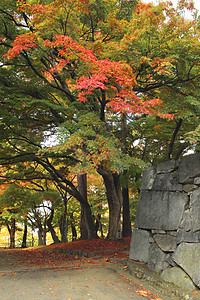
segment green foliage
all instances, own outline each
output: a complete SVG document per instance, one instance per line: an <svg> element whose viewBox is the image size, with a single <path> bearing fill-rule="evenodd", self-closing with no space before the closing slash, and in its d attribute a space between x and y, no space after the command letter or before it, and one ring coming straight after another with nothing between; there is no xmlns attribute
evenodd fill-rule
<svg viewBox="0 0 200 300"><path fill-rule="evenodd" d="M0 162L2 170L1 182L24 181L31 188L45 190L44 186L53 182L62 190L82 201L84 201L72 180L72 174L87 173L102 170L106 172L120 174L122 187L133 186L139 191L141 172L148 163L156 164L169 158L177 158L190 149L199 147L199 97L200 93L199 78L199 19L195 17L192 21L181 18L180 11L175 11L169 3L162 2L156 6L138 1L105 1L93 0L87 1L29 0L27 1L1 1L0 20L0 91L1 95L0 106ZM51 205L57 208L57 220L63 207L62 201L55 191L46 191L38 196L12 185L2 199L8 195L14 210L24 205L24 210L29 208L35 196L35 204L42 203L47 197L52 199ZM93 213L98 206L99 197L102 197L102 190L90 195ZM56 145L51 147L46 143L49 136L54 136ZM126 114L127 122L123 124L122 115ZM20 192L25 203L20 202Z"/></svg>
<svg viewBox="0 0 200 300"><path fill-rule="evenodd" d="M1 209L5 210L9 209L12 211L16 212L19 210L23 211L27 211L27 210L29 207L32 200L32 196L30 192L16 184L11 184L4 192L0 197L1 205Z"/></svg>

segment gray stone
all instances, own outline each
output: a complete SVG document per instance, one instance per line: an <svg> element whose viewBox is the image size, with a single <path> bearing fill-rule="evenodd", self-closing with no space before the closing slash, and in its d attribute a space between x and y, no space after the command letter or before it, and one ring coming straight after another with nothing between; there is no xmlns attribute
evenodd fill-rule
<svg viewBox="0 0 200 300"><path fill-rule="evenodd" d="M200 153L196 153L196 154L189 155L184 157L181 161L179 165L178 172L178 182L181 183L193 183L195 177L200 177Z"/></svg>
<svg viewBox="0 0 200 300"><path fill-rule="evenodd" d="M158 191L156 190L165 191L182 191L183 189L182 185L178 183L171 173L165 173L163 174L156 174L152 189Z"/></svg>
<svg viewBox="0 0 200 300"><path fill-rule="evenodd" d="M194 243L199 243L200 241L200 235L199 233L189 232L185 232L184 230L180 229L179 231L178 229L177 238L177 244L179 244L183 242Z"/></svg>
<svg viewBox="0 0 200 300"><path fill-rule="evenodd" d="M192 230L191 215L190 210L188 209L184 211L183 218L180 225L180 228L184 230L185 232L190 231Z"/></svg>
<svg viewBox="0 0 200 300"><path fill-rule="evenodd" d="M199 231L200 229L200 188L197 190L196 190L191 194L190 199L190 209L191 221L192 231Z"/></svg>
<svg viewBox="0 0 200 300"><path fill-rule="evenodd" d="M157 166L157 170L156 168L157 173L168 173L173 171L177 168L178 164L178 161L172 160L169 161L161 163Z"/></svg>
<svg viewBox="0 0 200 300"><path fill-rule="evenodd" d="M165 261L171 266L174 266L172 267L176 266L176 264L172 259L172 254L167 254Z"/></svg>
<svg viewBox="0 0 200 300"><path fill-rule="evenodd" d="M154 239L156 243L162 251L169 252L174 252L177 246L176 241L176 237L166 234L165 235L161 234L157 234L153 236Z"/></svg>
<svg viewBox="0 0 200 300"><path fill-rule="evenodd" d="M194 184L196 185L200 185L200 177L198 177L194 179Z"/></svg>
<svg viewBox="0 0 200 300"><path fill-rule="evenodd" d="M198 188L198 185L192 184L187 184L183 186L183 191L187 193L189 193L193 191Z"/></svg>
<svg viewBox="0 0 200 300"><path fill-rule="evenodd" d="M165 281L173 283L177 286L186 290L191 291L195 289L195 285L194 284L190 278L184 271L177 267L173 267L171 268L166 268L161 274L161 278Z"/></svg>
<svg viewBox="0 0 200 300"><path fill-rule="evenodd" d="M187 196L185 193L175 192L151 191L146 191L142 190L140 194L137 212L135 222L135 227L139 228L148 229L171 230L177 230L179 226L182 219L183 214L185 205L187 202Z"/></svg>
<svg viewBox="0 0 200 300"><path fill-rule="evenodd" d="M160 271L164 269L168 266L168 263L166 261L166 254L154 243L150 245L149 249L148 268L154 271Z"/></svg>
<svg viewBox="0 0 200 300"><path fill-rule="evenodd" d="M155 174L156 169L153 167L149 167L148 169L143 171L142 176L142 184L141 189L147 190L151 190L153 185Z"/></svg>
<svg viewBox="0 0 200 300"><path fill-rule="evenodd" d="M147 263L148 259L149 251L149 245L150 247L149 241L150 233L147 231L146 230L134 229L132 232L131 244L130 245L129 258L138 261Z"/></svg>
<svg viewBox="0 0 200 300"><path fill-rule="evenodd" d="M181 243L177 248L175 252L172 257L176 264L180 266L190 277L195 284L199 287L200 287L200 243Z"/></svg>

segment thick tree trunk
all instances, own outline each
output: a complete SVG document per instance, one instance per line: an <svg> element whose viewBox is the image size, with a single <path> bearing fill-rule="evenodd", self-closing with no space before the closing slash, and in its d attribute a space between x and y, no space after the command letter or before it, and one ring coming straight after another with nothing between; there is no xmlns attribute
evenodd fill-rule
<svg viewBox="0 0 200 300"><path fill-rule="evenodd" d="M124 188L122 189L123 201L123 218L122 235L124 237L130 237L132 235L131 222L130 215L129 198L129 190L128 188Z"/></svg>
<svg viewBox="0 0 200 300"><path fill-rule="evenodd" d="M38 233L38 246L46 245L46 230L42 229L44 228L39 228Z"/></svg>
<svg viewBox="0 0 200 300"><path fill-rule="evenodd" d="M120 182L120 175L107 172L107 171L102 170L98 172L102 175L102 176L104 180L106 191L109 208L109 227L107 239L118 239L122 237L121 232L121 222L120 218L121 216L122 198L122 194Z"/></svg>
<svg viewBox="0 0 200 300"><path fill-rule="evenodd" d="M39 214L36 210L34 210L32 211L34 215L35 223L34 225L38 228L38 244L39 246L44 245L46 245L46 224L47 226L46 221L47 221L45 217L44 224L42 224L42 222L41 218Z"/></svg>
<svg viewBox="0 0 200 300"><path fill-rule="evenodd" d="M44 229L41 223L38 227L38 244L39 246L44 245L46 245L46 226L44 226Z"/></svg>
<svg viewBox="0 0 200 300"><path fill-rule="evenodd" d="M55 231L52 225L52 221L54 216L54 209L51 210L51 214L50 216L47 220L47 225L50 232L53 240L55 244L56 243L60 243L60 241L57 236Z"/></svg>
<svg viewBox="0 0 200 300"><path fill-rule="evenodd" d="M38 246L40 246L44 245L43 236L43 230L39 229L38 232Z"/></svg>
<svg viewBox="0 0 200 300"><path fill-rule="evenodd" d="M85 240L89 239L87 226L86 223L85 213L83 205L81 205L81 212L80 227L81 237L79 237L83 240Z"/></svg>
<svg viewBox="0 0 200 300"><path fill-rule="evenodd" d="M11 226L7 225L7 227L9 232L10 238L10 246L8 246L12 249L15 248L15 236L16 226L16 222L14 218L11 218L10 225Z"/></svg>
<svg viewBox="0 0 200 300"><path fill-rule="evenodd" d="M22 243L21 248L26 248L27 247L26 243L27 239L27 234L28 228L27 223L27 219L25 219L24 224L24 229Z"/></svg>
<svg viewBox="0 0 200 300"><path fill-rule="evenodd" d="M81 233L81 238L84 239L94 239L98 238L97 234L96 234L94 221L92 215L90 206L87 200L87 174L80 174L82 175L77 175L78 186L80 194L81 194L85 201L81 203L81 227L80 225Z"/></svg>

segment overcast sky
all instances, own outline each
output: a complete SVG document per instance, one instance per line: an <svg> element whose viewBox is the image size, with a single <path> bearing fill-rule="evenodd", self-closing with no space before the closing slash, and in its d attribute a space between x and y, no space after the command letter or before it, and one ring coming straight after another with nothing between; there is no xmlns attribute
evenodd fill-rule
<svg viewBox="0 0 200 300"><path fill-rule="evenodd" d="M194 0L195 8L197 8L200 12L200 0ZM158 0L142 0L142 1L147 3L152 2L155 4L156 4L160 1ZM175 7L177 3L177 0L171 0L172 4L173 2Z"/></svg>

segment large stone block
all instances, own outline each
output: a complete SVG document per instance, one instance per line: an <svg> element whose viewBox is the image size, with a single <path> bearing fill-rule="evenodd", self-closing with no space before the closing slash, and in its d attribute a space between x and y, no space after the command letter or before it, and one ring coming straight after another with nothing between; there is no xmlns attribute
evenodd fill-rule
<svg viewBox="0 0 200 300"><path fill-rule="evenodd" d="M173 171L178 167L179 161L171 160L170 161L164 162L159 164L156 169L157 173L168 173Z"/></svg>
<svg viewBox="0 0 200 300"><path fill-rule="evenodd" d="M150 233L147 231L146 230L134 229L132 232L131 244L130 245L129 258L135 260L146 263L148 262L149 248L149 241Z"/></svg>
<svg viewBox="0 0 200 300"><path fill-rule="evenodd" d="M166 268L161 274L161 278L165 281L173 283L177 286L186 290L191 291L195 289L195 285L194 284L188 275L181 269L177 267L173 267L171 268Z"/></svg>
<svg viewBox="0 0 200 300"><path fill-rule="evenodd" d="M168 265L168 263L166 261L166 257L167 255L155 244L157 243L154 243L150 245L149 249L148 268L154 271L160 271L165 269Z"/></svg>
<svg viewBox="0 0 200 300"><path fill-rule="evenodd" d="M192 231L199 231L200 229L200 188L199 188L192 193L190 197L190 213L191 221Z"/></svg>
<svg viewBox="0 0 200 300"><path fill-rule="evenodd" d="M176 178L174 178L172 173L166 173L162 174L162 173L160 174L156 174L153 185L152 189L154 190L167 191L181 191L183 190L183 186L177 182Z"/></svg>
<svg viewBox="0 0 200 300"><path fill-rule="evenodd" d="M178 265L187 273L195 284L199 287L200 287L200 243L181 243L176 250L173 255L172 258L175 262Z"/></svg>
<svg viewBox="0 0 200 300"><path fill-rule="evenodd" d="M181 161L179 165L178 172L178 179L179 183L193 183L195 177L199 177L200 175L200 153L196 153L196 154L185 156Z"/></svg>
<svg viewBox="0 0 200 300"><path fill-rule="evenodd" d="M169 252L174 252L177 246L176 241L176 237L166 234L155 234L153 237L156 243L162 251Z"/></svg>
<svg viewBox="0 0 200 300"><path fill-rule="evenodd" d="M177 240L177 244L179 244L183 242L194 243L200 243L200 234L196 232L197 233L191 232L187 232L181 229L179 231L178 229Z"/></svg>
<svg viewBox="0 0 200 300"><path fill-rule="evenodd" d="M187 202L187 194L179 192L153 191L146 191L142 190L140 194L137 212L135 222L135 227L143 229L148 229L171 230L177 230L180 224L183 214L185 205Z"/></svg>
<svg viewBox="0 0 200 300"><path fill-rule="evenodd" d="M149 167L148 169L143 171L142 176L142 186L141 188L145 190L151 190L153 185L156 172L156 169L153 167Z"/></svg>

